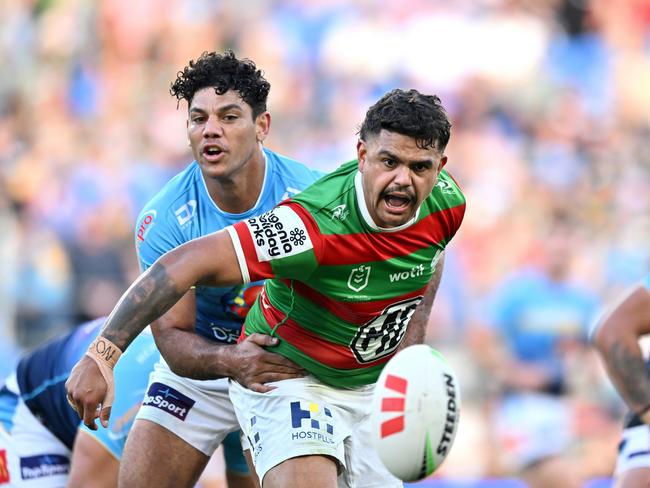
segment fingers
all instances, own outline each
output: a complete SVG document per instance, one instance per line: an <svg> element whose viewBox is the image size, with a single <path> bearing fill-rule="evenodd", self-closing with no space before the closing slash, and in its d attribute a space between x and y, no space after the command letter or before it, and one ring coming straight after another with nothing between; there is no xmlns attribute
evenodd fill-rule
<svg viewBox="0 0 650 488"><path fill-rule="evenodd" d="M266 352L264 354L260 355L259 360L261 363L265 363L271 365L275 371L288 373L293 372L304 371L303 368L298 365L292 361L283 356L274 353Z"/></svg>
<svg viewBox="0 0 650 488"><path fill-rule="evenodd" d="M109 406L101 408L100 419L101 424L104 428L108 428L108 424L111 412L111 406Z"/></svg>
<svg viewBox="0 0 650 488"><path fill-rule="evenodd" d="M266 393L276 388L275 386L270 386L259 383L253 383L249 385L246 387L253 391L259 393Z"/></svg>
<svg viewBox="0 0 650 488"><path fill-rule="evenodd" d="M99 415L97 404L92 402L87 402L81 406L81 410L77 410L82 416L84 425L93 431L98 429L95 420Z"/></svg>
<svg viewBox="0 0 650 488"><path fill-rule="evenodd" d="M277 345L279 341L276 337L274 337L264 334L257 333L253 333L245 339L245 340L264 347L271 347Z"/></svg>

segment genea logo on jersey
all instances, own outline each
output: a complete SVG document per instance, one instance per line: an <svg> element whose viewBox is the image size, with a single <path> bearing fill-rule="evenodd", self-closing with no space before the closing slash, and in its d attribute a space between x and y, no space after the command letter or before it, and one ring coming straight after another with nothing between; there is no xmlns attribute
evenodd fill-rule
<svg viewBox="0 0 650 488"><path fill-rule="evenodd" d="M304 223L292 208L281 206L254 218L248 219L246 223L253 238L257 257L260 262L269 261L273 259L294 255L313 248L312 243Z"/></svg>
<svg viewBox="0 0 650 488"><path fill-rule="evenodd" d="M334 444L333 436L334 432L334 428L332 424L332 415L330 409L326 407L321 408L318 404L303 402L291 402L290 406L291 410L291 419L293 431L291 435L292 440L302 440L306 439L318 441L328 444Z"/></svg>
<svg viewBox="0 0 650 488"><path fill-rule="evenodd" d="M175 389L161 383L155 382L150 386L148 391L143 400L142 406L149 406L160 409L184 421L189 411L195 403L195 401Z"/></svg>
<svg viewBox="0 0 650 488"><path fill-rule="evenodd" d="M22 480L29 480L58 475L67 475L69 472L69 459L65 456L57 454L44 454L20 458L20 469Z"/></svg>

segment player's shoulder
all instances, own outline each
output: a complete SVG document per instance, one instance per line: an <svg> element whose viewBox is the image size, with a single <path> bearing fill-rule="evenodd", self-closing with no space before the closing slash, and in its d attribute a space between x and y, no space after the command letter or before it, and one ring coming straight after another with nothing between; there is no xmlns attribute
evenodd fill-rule
<svg viewBox="0 0 650 488"><path fill-rule="evenodd" d="M263 149L267 159L269 174L273 181L281 182L287 185L291 185L296 186L298 190L302 190L322 177L325 173L311 168L301 162L278 153L267 148Z"/></svg>
<svg viewBox="0 0 650 488"><path fill-rule="evenodd" d="M189 195L198 193L198 187L203 184L199 167L197 162L193 161L183 170L170 179L146 204L140 213L138 221L146 214L154 209L158 214L173 209L179 202L187 199Z"/></svg>
<svg viewBox="0 0 650 488"><path fill-rule="evenodd" d="M183 206L196 207L196 201L200 194L200 187L203 183L198 163L194 160L182 171L170 179L143 207L136 220L136 233L142 241L145 235L150 232L154 226L164 227L169 223L176 222L179 213L183 213Z"/></svg>
<svg viewBox="0 0 650 488"><path fill-rule="evenodd" d="M459 184L449 171L443 168L440 173L432 194L435 198L449 201L451 203L461 204L465 203L465 197Z"/></svg>
<svg viewBox="0 0 650 488"><path fill-rule="evenodd" d="M318 218L325 210L330 213L337 210L335 207L343 208L347 205L351 204L350 199L354 197L355 181L355 176L358 171L358 160L353 160L343 164L333 171L320 178L316 184L311 186L298 195L294 196L291 201L305 208L314 218Z"/></svg>

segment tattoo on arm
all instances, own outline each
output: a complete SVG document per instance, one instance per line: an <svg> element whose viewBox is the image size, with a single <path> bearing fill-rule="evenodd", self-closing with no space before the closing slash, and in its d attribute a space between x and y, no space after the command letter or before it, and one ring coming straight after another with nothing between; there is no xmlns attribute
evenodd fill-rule
<svg viewBox="0 0 650 488"><path fill-rule="evenodd" d="M180 289L169 275L163 264L156 262L151 268L136 280L122 297L108 318L101 332L102 336L108 339L124 351L129 345L142 331L148 324L162 315L174 305L184 294L186 290Z"/></svg>
<svg viewBox="0 0 650 488"><path fill-rule="evenodd" d="M614 343L610 348L608 352L610 369L610 373L622 396L627 399L630 407L634 410L638 410L650 405L650 381L647 370L646 364L639 352L631 349L620 343Z"/></svg>
<svg viewBox="0 0 650 488"><path fill-rule="evenodd" d="M402 348L415 344L420 344L424 343L429 318L435 297L441 280L444 260L444 253L437 265L433 275L427 287L422 301L417 307L408 325L407 330L400 346Z"/></svg>

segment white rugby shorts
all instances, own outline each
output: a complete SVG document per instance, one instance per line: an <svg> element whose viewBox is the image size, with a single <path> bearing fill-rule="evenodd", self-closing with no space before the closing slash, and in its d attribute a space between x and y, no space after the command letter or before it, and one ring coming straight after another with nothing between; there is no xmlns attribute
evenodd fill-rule
<svg viewBox="0 0 650 488"><path fill-rule="evenodd" d="M69 474L71 451L44 426L31 412L24 402L19 397L13 417L13 425L10 432L0 431L0 479L10 478L8 486L19 488L60 488L66 486ZM20 395L14 374L6 382L7 388L13 393Z"/></svg>
<svg viewBox="0 0 650 488"><path fill-rule="evenodd" d="M625 428L623 432L616 465L615 474L619 475L628 470L640 468L650 468L650 426L644 424L636 426Z"/></svg>
<svg viewBox="0 0 650 488"><path fill-rule="evenodd" d="M306 455L326 455L338 460L339 469L338 487L357 487L374 488L401 487L403 483L388 472L379 459L370 442L370 417L369 412L374 385L348 389L335 388L321 382L311 375L301 378L269 383L277 388L267 393L257 393L243 387L234 381L230 381L230 396L244 434L251 446L251 451L257 474L261 480L270 469L288 459Z"/></svg>
<svg viewBox="0 0 650 488"><path fill-rule="evenodd" d="M145 419L160 425L176 435L206 455L211 456L229 432L240 430L228 392L228 378L212 380L195 380L182 377L173 373L162 357L150 375L149 383L142 405L135 419Z"/></svg>

